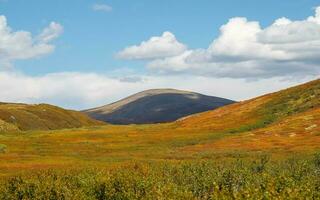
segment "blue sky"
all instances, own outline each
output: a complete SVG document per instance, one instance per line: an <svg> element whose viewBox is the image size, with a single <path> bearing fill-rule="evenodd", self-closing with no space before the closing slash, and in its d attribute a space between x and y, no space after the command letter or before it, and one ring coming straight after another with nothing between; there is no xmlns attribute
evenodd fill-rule
<svg viewBox="0 0 320 200"><path fill-rule="evenodd" d="M68 71L95 71L108 73L109 71L125 67L143 71L142 62L128 62L114 59L114 54L129 45L136 44L152 36L160 34L165 31L171 31L184 43L193 48L206 48L211 41L218 35L219 27L232 17L245 15L248 19L260 21L263 26L269 25L277 18L285 16L291 19L300 19L309 16L318 2L313 0L283 1L272 0L263 2L254 0L235 1L231 0L203 0L197 1L193 0L177 1L168 0L158 1L141 0L137 1L121 0L112 1L58 0L53 1L45 0L8 0L0 5L0 13L6 16L11 27L15 30L27 30L33 33L38 33L51 21L55 21L63 25L65 31L55 43L57 46L55 52L43 58L34 60L24 60L15 64L17 68L29 74L43 74L51 72ZM110 12L94 12L91 7L96 3L110 5L114 9Z"/></svg>
<svg viewBox="0 0 320 200"><path fill-rule="evenodd" d="M137 85L124 85L118 88L119 92L110 92L100 96L93 100L84 96L87 90L78 91L77 95L59 99L54 96L64 95L64 90L53 94L38 94L42 92L30 85L30 94L20 95L20 91L7 98L3 97L3 101L45 102L58 104L65 107L78 109L110 102L134 92L153 87L172 87L181 89L194 90L212 95L223 95L238 100L244 99L289 86L317 77L319 70L313 66L307 66L307 70L297 68L297 58L291 54L280 59L290 60L290 68L278 67L278 51L269 55L275 58L268 61L268 65L274 64L278 68L263 68L262 73L260 67L266 63L260 63L256 70L256 62L253 71L246 72L242 62L238 69L243 70L231 75L229 71L217 73L188 64L184 64L180 67L170 60L188 50L195 52L199 49L203 50L208 48L214 40L221 36L220 27L228 23L231 18L238 17L245 17L248 22L257 21L263 29L272 25L276 19L283 17L292 21L306 20L310 16L315 16L315 9L320 3L314 0L271 0L267 1L245 0L240 1L224 0L188 0L180 1L164 0L160 1L140 0L131 1L127 0L92 1L86 0L0 0L0 15L5 16L8 25L13 33L21 30L29 32L35 39L52 22L59 24L64 30L49 43L56 49L40 56L34 56L27 59L10 59L10 69L3 69L6 76L14 77L19 80L31 79L35 81L56 74L74 73L81 77L86 74L92 74L102 81L96 84L103 88L109 86L104 79L115 78L123 80L128 77L132 80L149 80ZM163 51L155 51L152 60L145 57L132 59L132 51L121 57L116 56L126 48L134 45L139 46L142 41L147 41L152 37L160 37L166 31L171 33L177 43L182 44L186 47L180 51L166 56L154 55ZM201 65L212 66L220 68L231 61L251 57L238 53L226 55L219 45L219 51L215 48L214 57L219 55L218 60L224 59L222 65L216 66L216 62L201 62ZM193 81L202 78L209 84L216 82L225 85L218 88L198 85ZM241 82L243 88L252 86L252 91L237 89L241 94L234 91L227 92L221 92ZM273 87L269 88L267 80L274 82L275 78L279 82ZM235 24L247 24L247 21L236 20ZM81 95L82 101L72 101ZM183 86L182 81L187 82L191 86ZM94 9L95 5L99 5L102 9ZM247 61L257 61L256 57ZM305 74L300 71L311 71ZM290 74L291 68L295 74ZM300 28L292 27L296 31ZM302 59L309 59L308 55ZM16 84L9 87L18 87ZM316 22L314 26L318 31ZM258 55L259 61L262 56ZM65 83L68 88L70 84ZM0 78L0 88L2 83Z"/></svg>

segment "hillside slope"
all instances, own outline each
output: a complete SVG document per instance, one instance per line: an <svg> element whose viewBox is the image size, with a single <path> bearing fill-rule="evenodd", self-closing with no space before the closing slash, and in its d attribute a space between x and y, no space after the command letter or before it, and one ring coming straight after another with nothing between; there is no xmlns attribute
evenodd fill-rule
<svg viewBox="0 0 320 200"><path fill-rule="evenodd" d="M287 117L307 111L311 109L315 110L320 107L320 79L274 93L269 94L249 100L237 103L214 110L194 115L179 119L176 123L180 126L186 128L192 128L207 129L219 131L229 131L229 133L250 131L256 129L265 127Z"/></svg>
<svg viewBox="0 0 320 200"><path fill-rule="evenodd" d="M207 96L196 93L171 89L155 89L141 92L133 95L114 103L104 106L83 111L90 116L96 119L115 124L140 124L151 123L170 122L182 117L192 114L214 109L234 102L230 100L216 97Z"/></svg>
<svg viewBox="0 0 320 200"><path fill-rule="evenodd" d="M311 152L320 150L320 108L312 108L307 111L291 115L283 118L269 125L262 128L259 128L237 134L232 134L220 140L216 140L208 141L200 145L183 147L180 151L191 153L191 152L195 153L211 151L219 152L220 151L246 151L244 152L252 151L265 152L270 151L278 153L278 154Z"/></svg>
<svg viewBox="0 0 320 200"><path fill-rule="evenodd" d="M70 110L66 110L58 107L46 104L31 105L25 104L1 103L0 106L0 132L13 131L20 130L24 131L29 130L49 130L70 128L74 128L86 126L101 125L105 123L89 118L84 114L80 112Z"/></svg>

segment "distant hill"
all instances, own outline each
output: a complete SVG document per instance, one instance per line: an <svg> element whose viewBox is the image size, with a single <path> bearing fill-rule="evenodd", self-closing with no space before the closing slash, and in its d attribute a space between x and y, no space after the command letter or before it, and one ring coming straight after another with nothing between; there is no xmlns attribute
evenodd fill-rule
<svg viewBox="0 0 320 200"><path fill-rule="evenodd" d="M201 94L185 91L170 89L154 89L152 90L148 90L138 93L116 102L108 105L83 111L85 113L95 119L115 124L141 124L152 123L171 122L188 115L210 110L233 103L234 101L222 98L203 95Z"/></svg>
<svg viewBox="0 0 320 200"><path fill-rule="evenodd" d="M185 128L189 127L192 128L207 129L220 131L241 132L249 131L269 126L277 122L285 120L289 117L297 115L303 115L304 111L310 114L316 114L320 108L320 79L307 83L284 90L259 97L227 106L214 110L194 115L179 119L176 123ZM288 129L292 129L295 127L288 127Z"/></svg>
<svg viewBox="0 0 320 200"><path fill-rule="evenodd" d="M58 107L46 104L29 105L29 104L2 103L1 103L0 104L0 132L11 131L16 131L20 130L24 131L29 130L49 130L71 128L76 128L86 126L102 125L104 123L90 118L84 114L80 112L70 110L66 110Z"/></svg>

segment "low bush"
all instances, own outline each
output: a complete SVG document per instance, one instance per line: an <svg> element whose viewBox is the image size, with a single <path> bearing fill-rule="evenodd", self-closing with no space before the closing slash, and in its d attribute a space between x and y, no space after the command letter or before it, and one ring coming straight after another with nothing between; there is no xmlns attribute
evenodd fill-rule
<svg viewBox="0 0 320 200"><path fill-rule="evenodd" d="M285 161L274 162L270 162L267 156L263 156L255 161L246 161L240 160L230 163L216 163L213 161L183 161L175 164L167 162L146 164L140 163L136 163L130 164L116 168L103 170L99 169L67 170L51 170L43 171L5 178L0 181L0 199L78 199L95 199L102 200L111 199L115 200L130 199L320 199L320 176L318 158L318 154L311 159L289 159Z"/></svg>
<svg viewBox="0 0 320 200"><path fill-rule="evenodd" d="M5 153L7 150L7 146L3 144L0 144L0 153Z"/></svg>

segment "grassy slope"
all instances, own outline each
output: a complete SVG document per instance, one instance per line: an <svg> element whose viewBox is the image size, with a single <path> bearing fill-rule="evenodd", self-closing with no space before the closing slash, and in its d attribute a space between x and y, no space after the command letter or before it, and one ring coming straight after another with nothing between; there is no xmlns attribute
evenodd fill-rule
<svg viewBox="0 0 320 200"><path fill-rule="evenodd" d="M184 128L195 128L219 131L224 131L234 133L243 132L265 127L284 118L306 111L310 109L315 109L320 107L320 79L314 81L274 93L266 95L253 99L223 107L215 110L202 113L187 117L178 121L177 124Z"/></svg>
<svg viewBox="0 0 320 200"><path fill-rule="evenodd" d="M320 114L319 93L320 81L317 80L303 85L228 106L212 111L192 116L173 123L153 125L141 125L119 126L108 125L99 127L52 131L36 131L21 133L0 134L0 141L4 153L0 153L0 173L4 174L13 173L18 169L61 168L68 166L93 166L97 167L133 161L153 162L163 160L174 162L178 160L203 159L230 159L241 156L248 157L262 152L275 153L280 156L285 156L292 153L310 153L319 150L320 134Z"/></svg>
<svg viewBox="0 0 320 200"><path fill-rule="evenodd" d="M320 80L316 80L305 84L243 102L211 111L188 117L177 122L183 129L197 129L215 131L222 131L231 135L221 140L216 140L198 145L185 147L183 151L190 154L199 152L210 155L213 149L217 152L226 150L235 151L256 151L287 152L313 151L319 149L320 135Z"/></svg>
<svg viewBox="0 0 320 200"><path fill-rule="evenodd" d="M24 104L20 104L2 103L0 106L0 132L22 130L22 131L31 130L49 130L56 129L75 128L84 126L101 125L104 123L91 119L85 115L79 112L68 110L63 109L58 107L46 104L32 105Z"/></svg>

